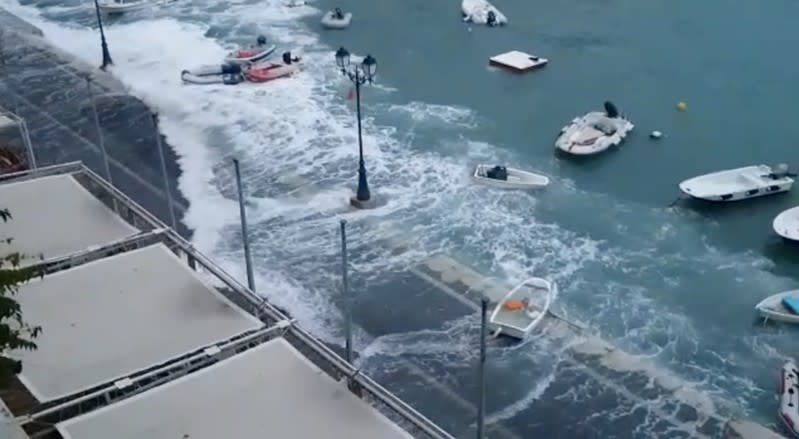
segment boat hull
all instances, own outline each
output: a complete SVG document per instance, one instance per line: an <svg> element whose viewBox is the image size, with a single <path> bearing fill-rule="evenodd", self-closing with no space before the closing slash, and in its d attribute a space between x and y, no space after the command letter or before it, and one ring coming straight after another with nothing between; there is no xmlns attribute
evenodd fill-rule
<svg viewBox="0 0 799 439"><path fill-rule="evenodd" d="M538 326L545 316L557 291L555 284L540 278L530 278L513 289L498 303L488 320L489 329L496 335L502 335L519 339L524 339L534 328ZM533 301L533 292L545 295L539 303L530 303L524 308L510 308L506 305L512 302L520 302L526 299Z"/></svg>
<svg viewBox="0 0 799 439"><path fill-rule="evenodd" d="M279 65L275 64L264 68L255 68L250 70L244 74L245 77L248 81L258 83L266 82L289 76L296 72L299 68L299 64L287 64Z"/></svg>
<svg viewBox="0 0 799 439"><path fill-rule="evenodd" d="M225 59L225 63L236 64L242 64L255 63L267 59L273 54L276 49L276 45L272 45L263 49L253 49L249 50L245 49L241 49L230 54ZM250 52L256 52L247 56L241 56L241 51Z"/></svg>
<svg viewBox="0 0 799 439"><path fill-rule="evenodd" d="M323 16L320 22L322 26L328 29L344 29L350 26L353 17L352 13L348 12L343 14L343 18L339 19L335 18L334 13L329 11L323 15Z"/></svg>
<svg viewBox="0 0 799 439"><path fill-rule="evenodd" d="M492 4L485 0L462 0L461 9L463 20L467 22L471 22L477 24L488 24L488 13L493 11L495 18L495 22L489 26L499 26L507 24L508 20L506 16L502 13Z"/></svg>
<svg viewBox="0 0 799 439"><path fill-rule="evenodd" d="M630 131L634 130L634 125L628 120L622 117L609 118L604 112L591 112L581 117L576 118L568 125L563 127L555 143L557 149L572 155L591 155L600 153L614 146L620 145L626 138ZM594 128L598 124L604 125L615 130L611 135Z"/></svg>
<svg viewBox="0 0 799 439"><path fill-rule="evenodd" d="M181 75L182 81L187 84L204 85L220 84L229 85L235 85L244 81L241 67L237 65L224 64L213 66L204 66L189 70L182 70Z"/></svg>
<svg viewBox="0 0 799 439"><path fill-rule="evenodd" d="M102 13L110 15L115 14L119 14L136 11L144 9L149 6L153 6L159 3L143 0L138 2L125 4L105 3L101 3L97 5Z"/></svg>
<svg viewBox="0 0 799 439"><path fill-rule="evenodd" d="M545 176L512 168L507 168L508 175L506 180L501 180L487 177L486 172L494 166L481 164L476 166L472 176L475 181L487 186L500 189L508 189L521 190L536 189L546 187L549 183L549 178Z"/></svg>
<svg viewBox="0 0 799 439"><path fill-rule="evenodd" d="M783 238L792 241L799 241L799 206L797 206L782 212L775 217L772 225L775 232Z"/></svg>
<svg viewBox="0 0 799 439"><path fill-rule="evenodd" d="M799 314L795 314L789 311L782 303L782 299L786 297L795 297L799 298L799 290L790 290L770 296L764 299L755 306L756 311L766 320L788 323L799 324Z"/></svg>
<svg viewBox="0 0 799 439"><path fill-rule="evenodd" d="M771 178L767 177L773 170L767 165L756 165L711 173L687 179L679 184L680 191L684 194L696 199L715 202L733 202L791 191L794 181L791 177Z"/></svg>

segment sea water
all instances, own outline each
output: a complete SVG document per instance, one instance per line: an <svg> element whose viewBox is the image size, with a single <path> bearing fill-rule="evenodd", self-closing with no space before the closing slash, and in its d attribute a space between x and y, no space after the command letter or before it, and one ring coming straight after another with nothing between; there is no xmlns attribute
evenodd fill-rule
<svg viewBox="0 0 799 439"><path fill-rule="evenodd" d="M799 248L780 241L770 229L774 215L799 203L792 193L723 207L671 202L678 196L677 182L698 174L757 163L799 165L794 145L799 126L793 122L798 62L792 55L797 2L782 0L771 2L572 0L554 3L495 2L511 21L507 27L493 29L461 22L458 1L393 0L374 5L345 0L286 9L282 0L196 0L107 20L105 29L115 65L112 72L159 113L163 130L181 158L180 189L191 205L183 221L194 230L194 243L242 280L244 272L230 158L240 158L249 197L252 248L260 292L290 311L317 336L340 344L341 332L337 226L340 218L349 220L352 268L362 330L355 344L366 372L392 379L391 388L424 406L424 396L401 390L418 384L390 374L399 359L412 359L420 368L453 388L469 388L474 365L476 314L448 317L432 298L386 283L429 254L444 252L503 281L519 281L531 275L549 277L560 285L556 308L621 348L671 371L725 406L726 412L772 424L777 402L773 392L779 365L794 354L794 328L759 324L752 308L762 297L797 286ZM491 348L494 395L489 395L489 421L505 423L524 437L548 431L543 398L558 401L562 411L586 396L573 386L552 396L545 392L557 375L572 372L558 367L558 348L538 337L515 347ZM260 34L303 58L304 70L294 77L259 86L183 86L179 71L198 65L219 63L229 49ZM91 2L1 0L0 5L33 21L55 45L97 65L99 46ZM571 118L601 107L604 100L613 101L637 126L624 146L584 161L554 154L554 137ZM338 46L378 59L377 82L363 87L364 147L371 188L384 205L374 210L351 213L345 206L356 181L357 131L350 83L337 71L333 54ZM470 183L470 168L482 161L540 171L552 177L550 188L530 193L497 191ZM510 50L524 50L551 60L541 71L519 76L487 66L488 57ZM323 31L318 22L322 12L337 5L354 13L353 25L345 31ZM654 431L636 424L597 427L599 437L651 437ZM407 303L432 315L425 329L389 324L407 319L396 310ZM622 418L631 409L614 400L589 399L588 406L603 418ZM656 142L646 136L653 129L666 133ZM678 101L688 104L685 113L674 110ZM403 244L399 252L386 242Z"/></svg>

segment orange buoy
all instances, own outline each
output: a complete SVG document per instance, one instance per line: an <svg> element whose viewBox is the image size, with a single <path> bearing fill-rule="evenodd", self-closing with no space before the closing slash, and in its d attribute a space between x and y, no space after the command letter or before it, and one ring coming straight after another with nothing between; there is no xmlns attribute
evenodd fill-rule
<svg viewBox="0 0 799 439"><path fill-rule="evenodd" d="M516 311L523 310L527 307L523 301L514 300L512 301L508 301L504 304L504 308L511 311Z"/></svg>

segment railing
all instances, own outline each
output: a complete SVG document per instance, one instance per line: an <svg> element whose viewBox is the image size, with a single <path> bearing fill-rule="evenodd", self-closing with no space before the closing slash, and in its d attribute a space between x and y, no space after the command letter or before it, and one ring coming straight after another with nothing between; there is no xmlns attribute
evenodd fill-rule
<svg viewBox="0 0 799 439"><path fill-rule="evenodd" d="M200 348L182 356L148 368L125 377L120 377L113 381L100 384L76 394L49 403L32 414L18 417L18 422L22 425L37 423L53 424L79 415L88 411L135 395L225 359L270 340L281 336L289 325L290 321L284 321L270 327L249 331L226 340Z"/></svg>
<svg viewBox="0 0 799 439"><path fill-rule="evenodd" d="M26 122L13 112L8 110L1 106L0 107L0 115L4 116L12 121L16 126L19 132L20 139L22 140L25 151L27 166L31 169L37 168L37 164Z"/></svg>
<svg viewBox="0 0 799 439"><path fill-rule="evenodd" d="M48 176L69 174L111 209L117 210L121 217L143 231L128 238L53 259L41 261L38 265L47 272L58 271L131 249L161 241L186 261L191 268L211 275L225 286L219 291L267 324L277 324L272 328L284 329L284 337L306 356L323 360L325 364L316 364L335 378L347 380L349 389L360 398L366 392L370 401L392 414L391 418L413 433L436 439L455 439L450 434L383 387L365 375L361 375L359 370L295 323L288 315L242 284L200 252L176 232L124 194L78 161L64 164L17 172L0 176L0 183L24 181ZM49 417L89 402L96 408L98 398L103 397L110 403L114 391L120 391L115 384L95 390L53 407L47 407L43 410L21 419L24 424L44 417ZM136 378L138 380L164 373L161 367ZM191 360L187 359L181 365L191 364ZM170 370L180 365L169 366Z"/></svg>

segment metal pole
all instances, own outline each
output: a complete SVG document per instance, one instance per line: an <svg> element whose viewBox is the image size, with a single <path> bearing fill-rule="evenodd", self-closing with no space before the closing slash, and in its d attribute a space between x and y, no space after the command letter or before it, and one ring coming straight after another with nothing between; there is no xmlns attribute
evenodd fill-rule
<svg viewBox="0 0 799 439"><path fill-rule="evenodd" d="M240 173L240 168L239 161L234 158L233 160L235 171L236 182L240 212L240 218L242 234L242 238L245 256L245 261L248 286L250 290L255 291L255 287L252 262L249 243L248 234L245 205Z"/></svg>
<svg viewBox="0 0 799 439"><path fill-rule="evenodd" d="M486 356L487 312L488 300L485 298L481 298L481 318L480 341L480 349L478 370L479 382L479 390L477 429L477 439L483 439L484 435L485 401L485 366Z"/></svg>
<svg viewBox="0 0 799 439"><path fill-rule="evenodd" d="M101 126L99 116L94 98L93 90L91 84L92 80L90 76L86 76L86 81L88 96L91 105L95 127L97 133L97 137L102 158L103 165L107 180L113 187L113 178L110 169L109 160L105 144L104 137ZM114 212L119 213L116 197L113 201Z"/></svg>
<svg viewBox="0 0 799 439"><path fill-rule="evenodd" d="M158 126L157 114L151 114L151 118L156 138L156 142L158 150L163 178L164 180L164 189L167 203L167 207L170 215L172 229L177 233L177 224L168 176L166 165L166 161L161 140L161 135Z"/></svg>
<svg viewBox="0 0 799 439"><path fill-rule="evenodd" d="M87 90L92 109L97 136L102 158L106 178L113 186L113 178L111 172L107 152L101 127L99 117L94 98L94 96L91 84L91 77L87 76L86 78Z"/></svg>
<svg viewBox="0 0 799 439"><path fill-rule="evenodd" d="M358 132L359 154L358 184L356 196L358 201L366 201L370 200L370 193L368 185L364 159L363 148L361 118L360 91L361 84L366 79L360 75L360 67L355 67L354 79L356 94L356 102L357 122Z"/></svg>
<svg viewBox="0 0 799 439"><path fill-rule="evenodd" d="M348 363L352 363L352 344L351 321L351 304L349 292L348 277L347 247L346 240L346 220L340 220L341 242L342 266L342 285L345 308L345 358Z"/></svg>
<svg viewBox="0 0 799 439"><path fill-rule="evenodd" d="M29 132L26 121L21 117L17 116L19 120L19 126L29 157L29 164L31 169L37 169L38 167Z"/></svg>
<svg viewBox="0 0 799 439"><path fill-rule="evenodd" d="M113 61L112 61L105 37L99 5L97 0L94 0L94 3L98 25L99 30L101 38L102 56L102 63L100 67L101 70L105 70L108 65L113 65Z"/></svg>

